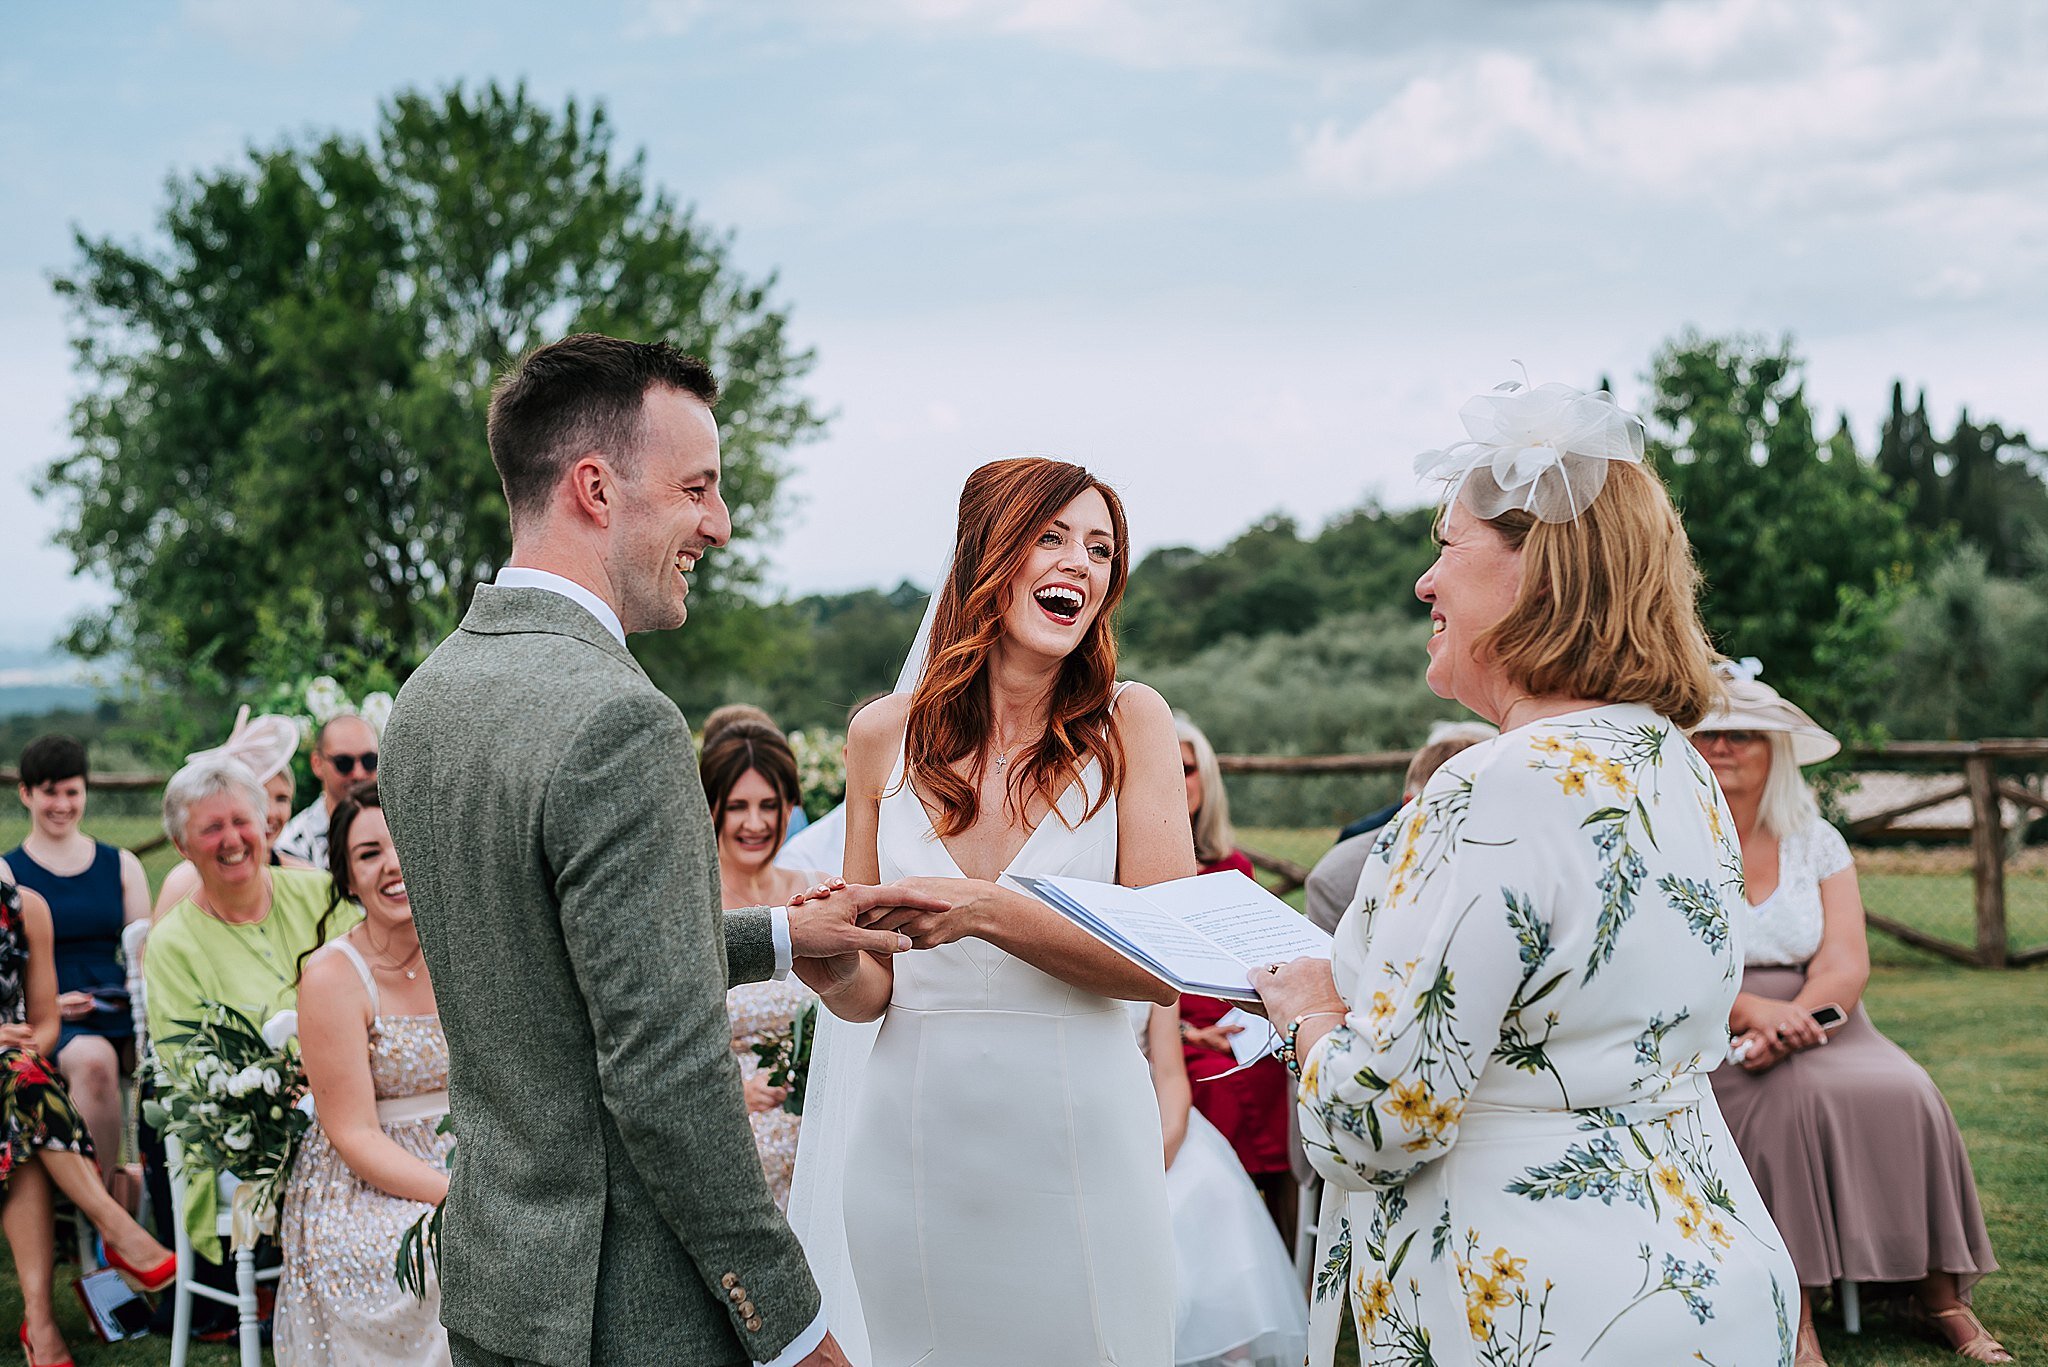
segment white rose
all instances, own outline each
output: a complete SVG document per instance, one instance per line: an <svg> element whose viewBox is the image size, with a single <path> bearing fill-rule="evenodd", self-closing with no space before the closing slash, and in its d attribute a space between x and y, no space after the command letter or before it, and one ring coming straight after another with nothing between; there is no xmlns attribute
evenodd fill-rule
<svg viewBox="0 0 2048 1367"><path fill-rule="evenodd" d="M282 1078L275 1068L264 1068L262 1072L262 1087L265 1093L272 1096L277 1095L281 1088Z"/></svg>
<svg viewBox="0 0 2048 1367"><path fill-rule="evenodd" d="M205 1084L207 1093L212 1096L228 1095L230 1091L231 1081L223 1070L212 1073L206 1080Z"/></svg>
<svg viewBox="0 0 2048 1367"><path fill-rule="evenodd" d="M294 1108L310 1118L317 1118L314 1098L310 1091L300 1097Z"/></svg>
<svg viewBox="0 0 2048 1367"><path fill-rule="evenodd" d="M222 1137L222 1142L226 1147L236 1152L244 1152L253 1146L253 1137L243 1130L237 1129L231 1131Z"/></svg>
<svg viewBox="0 0 2048 1367"><path fill-rule="evenodd" d="M392 708L393 702L391 695L380 691L365 695L359 706L359 714L374 730L381 737Z"/></svg>
<svg viewBox="0 0 2048 1367"><path fill-rule="evenodd" d="M273 1050L282 1050L286 1042L298 1034L298 1013L294 1010L284 1010L271 1017L263 1026L261 1032L265 1044Z"/></svg>
<svg viewBox="0 0 2048 1367"><path fill-rule="evenodd" d="M306 706L316 723L322 725L349 709L347 695L333 677L324 675L316 678L307 686L305 697Z"/></svg>

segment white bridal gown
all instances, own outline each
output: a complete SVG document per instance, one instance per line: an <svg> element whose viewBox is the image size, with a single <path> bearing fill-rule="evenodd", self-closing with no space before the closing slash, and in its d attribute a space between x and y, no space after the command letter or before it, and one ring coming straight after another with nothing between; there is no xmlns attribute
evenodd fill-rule
<svg viewBox="0 0 2048 1367"><path fill-rule="evenodd" d="M1085 1367L1167 1367L1174 1361L1174 1257L1159 1122L1150 1079L1122 1003L1074 988L977 938L895 957L893 994L869 1062L847 1154L844 1208L847 1240L875 1367ZM1080 819L1102 778L1094 765L1059 804L1073 827L1049 813L1004 872L1115 880L1118 817L1113 795L1092 818ZM881 879L962 876L903 776L900 758L879 810L878 851Z"/></svg>

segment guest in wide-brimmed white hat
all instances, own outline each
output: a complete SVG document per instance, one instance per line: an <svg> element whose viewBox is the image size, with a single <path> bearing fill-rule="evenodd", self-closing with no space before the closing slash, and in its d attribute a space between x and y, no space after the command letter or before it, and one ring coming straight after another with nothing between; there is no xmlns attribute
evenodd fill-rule
<svg viewBox="0 0 2048 1367"><path fill-rule="evenodd" d="M1967 1307L1970 1284L1996 1268L1960 1133L1943 1098L1923 1068L1877 1030L1859 1002L1870 973L1864 916L1853 860L1840 834L1824 820L1800 769L1836 755L1841 742L1756 676L1760 667L1750 659L1724 669L1727 699L1694 729L1693 742L1715 773L1735 819L1749 901L1740 934L1746 969L1730 1018L1731 1060L1713 1073L1714 1090L1735 1139L1793 1259L1801 1289L1796 1363L1803 1367L1824 1363L1812 1318L1813 1290L1839 1281L1914 1283L1914 1303L1924 1320L1964 1357L1983 1362L2012 1361ZM1841 1023L1824 1028L1815 1012Z"/></svg>

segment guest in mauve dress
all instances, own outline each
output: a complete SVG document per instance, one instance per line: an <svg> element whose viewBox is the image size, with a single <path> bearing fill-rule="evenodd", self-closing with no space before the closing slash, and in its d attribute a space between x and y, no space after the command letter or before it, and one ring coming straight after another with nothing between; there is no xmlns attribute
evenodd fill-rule
<svg viewBox="0 0 2048 1367"><path fill-rule="evenodd" d="M1292 1244L1296 1220L1296 1185L1292 1170L1289 1131L1292 1089L1284 1067L1270 1054L1238 1073L1229 1038L1240 1028L1217 1023L1235 1004L1209 997L1184 993L1180 1005L1183 1051L1195 1106L1227 1140L1259 1190L1284 1240ZM1236 845L1227 796L1212 745L1188 716L1175 714L1199 872L1204 874L1233 869L1252 877L1253 865Z"/></svg>
<svg viewBox="0 0 2048 1367"><path fill-rule="evenodd" d="M800 792L797 764L784 736L770 724L744 716L729 720L706 742L699 769L717 834L723 905L727 910L784 903L825 878L819 871L781 868L774 863ZM816 998L793 973L788 978L741 985L728 991L733 1051L739 1064L757 1151L778 1208L787 1208L800 1124L799 1116L783 1108L789 1089L771 1084L754 1047L789 1031L797 1018Z"/></svg>
<svg viewBox="0 0 2048 1367"><path fill-rule="evenodd" d="M1968 1308L1969 1286L1996 1267L1961 1135L1944 1099L1925 1070L1877 1029L1859 1001L1870 975L1864 916L1854 865L1843 838L1823 819L1799 769L1837 753L1839 742L1766 684L1738 675L1730 680L1727 705L1706 719L1692 737L1726 794L1741 844L1750 910L1740 936L1746 967L1729 1023L1739 1058L1712 1073L1715 1096L1795 1264L1801 1286L1796 1363L1804 1367L1824 1364L1812 1320L1813 1292L1837 1282L1912 1284L1912 1312L1964 1357L1981 1362L2013 1361ZM1814 1022L1812 1009L1831 1003L1847 1013L1846 1023L1829 1033Z"/></svg>

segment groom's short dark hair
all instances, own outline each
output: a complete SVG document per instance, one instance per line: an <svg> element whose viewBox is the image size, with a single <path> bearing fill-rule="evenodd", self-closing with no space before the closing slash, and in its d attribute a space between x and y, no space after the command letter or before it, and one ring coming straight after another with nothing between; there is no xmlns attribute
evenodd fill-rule
<svg viewBox="0 0 2048 1367"><path fill-rule="evenodd" d="M686 392L709 404L715 403L719 388L707 364L662 342L644 343L585 332L527 352L495 385L489 408L486 438L513 517L541 510L568 467L585 452L601 451L625 474L631 474L639 443L643 400L648 390L657 385Z"/></svg>

